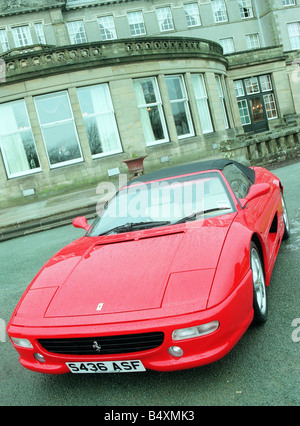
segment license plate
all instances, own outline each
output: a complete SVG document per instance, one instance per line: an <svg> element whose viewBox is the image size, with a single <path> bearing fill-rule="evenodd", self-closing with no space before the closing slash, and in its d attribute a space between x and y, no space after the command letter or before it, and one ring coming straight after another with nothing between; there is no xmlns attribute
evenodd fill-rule
<svg viewBox="0 0 300 426"><path fill-rule="evenodd" d="M129 361L120 361L98 362L80 362L66 363L70 371L75 374L100 373L122 373L141 372L146 370L141 361L137 360L131 360Z"/></svg>

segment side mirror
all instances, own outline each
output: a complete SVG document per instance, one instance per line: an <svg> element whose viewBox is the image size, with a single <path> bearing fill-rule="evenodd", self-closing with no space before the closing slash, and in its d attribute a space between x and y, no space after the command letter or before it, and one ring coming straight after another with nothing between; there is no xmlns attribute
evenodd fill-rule
<svg viewBox="0 0 300 426"><path fill-rule="evenodd" d="M75 228L81 228L87 231L91 228L91 225L88 225L86 217L80 216L75 218L72 223Z"/></svg>
<svg viewBox="0 0 300 426"><path fill-rule="evenodd" d="M246 197L242 199L240 199L240 201L242 208L244 208L248 202L260 196L267 194L270 190L271 188L269 184L265 183L261 183L259 184L255 184L251 186L249 191Z"/></svg>

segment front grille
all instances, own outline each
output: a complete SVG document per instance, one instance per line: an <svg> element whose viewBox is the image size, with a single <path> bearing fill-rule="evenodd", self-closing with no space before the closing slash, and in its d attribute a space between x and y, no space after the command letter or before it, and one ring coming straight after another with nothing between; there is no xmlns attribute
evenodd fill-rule
<svg viewBox="0 0 300 426"><path fill-rule="evenodd" d="M152 332L150 333L123 335L79 338L53 339L39 339L38 341L45 350L52 353L70 355L110 355L144 351L156 348L162 344L164 339L164 332Z"/></svg>

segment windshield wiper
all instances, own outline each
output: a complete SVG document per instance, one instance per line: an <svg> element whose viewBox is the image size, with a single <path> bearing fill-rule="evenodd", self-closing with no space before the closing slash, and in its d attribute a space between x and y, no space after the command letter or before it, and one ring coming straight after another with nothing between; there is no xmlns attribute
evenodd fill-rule
<svg viewBox="0 0 300 426"><path fill-rule="evenodd" d="M192 214L182 218L174 223L172 224L178 224L186 222L192 220L196 220L197 217L205 214L217 211L226 210L231 209L231 207L215 207L217 208L208 209L197 212L192 213Z"/></svg>
<svg viewBox="0 0 300 426"><path fill-rule="evenodd" d="M170 221L151 221L149 222L129 222L125 224L115 227L99 235L99 236L103 236L114 232L115 233L122 233L131 231L139 229L143 229L162 226L167 225L171 223Z"/></svg>

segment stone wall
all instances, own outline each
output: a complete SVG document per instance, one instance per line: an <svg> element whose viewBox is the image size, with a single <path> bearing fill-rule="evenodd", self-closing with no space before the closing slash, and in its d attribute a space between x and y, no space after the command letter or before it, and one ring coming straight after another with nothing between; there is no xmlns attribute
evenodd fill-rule
<svg viewBox="0 0 300 426"><path fill-rule="evenodd" d="M294 125L284 127L263 133L247 136L241 136L231 140L221 142L220 146L220 150L225 158L231 158L249 165L256 166L264 166L274 162L280 162L295 157L299 154L300 142L300 126Z"/></svg>

